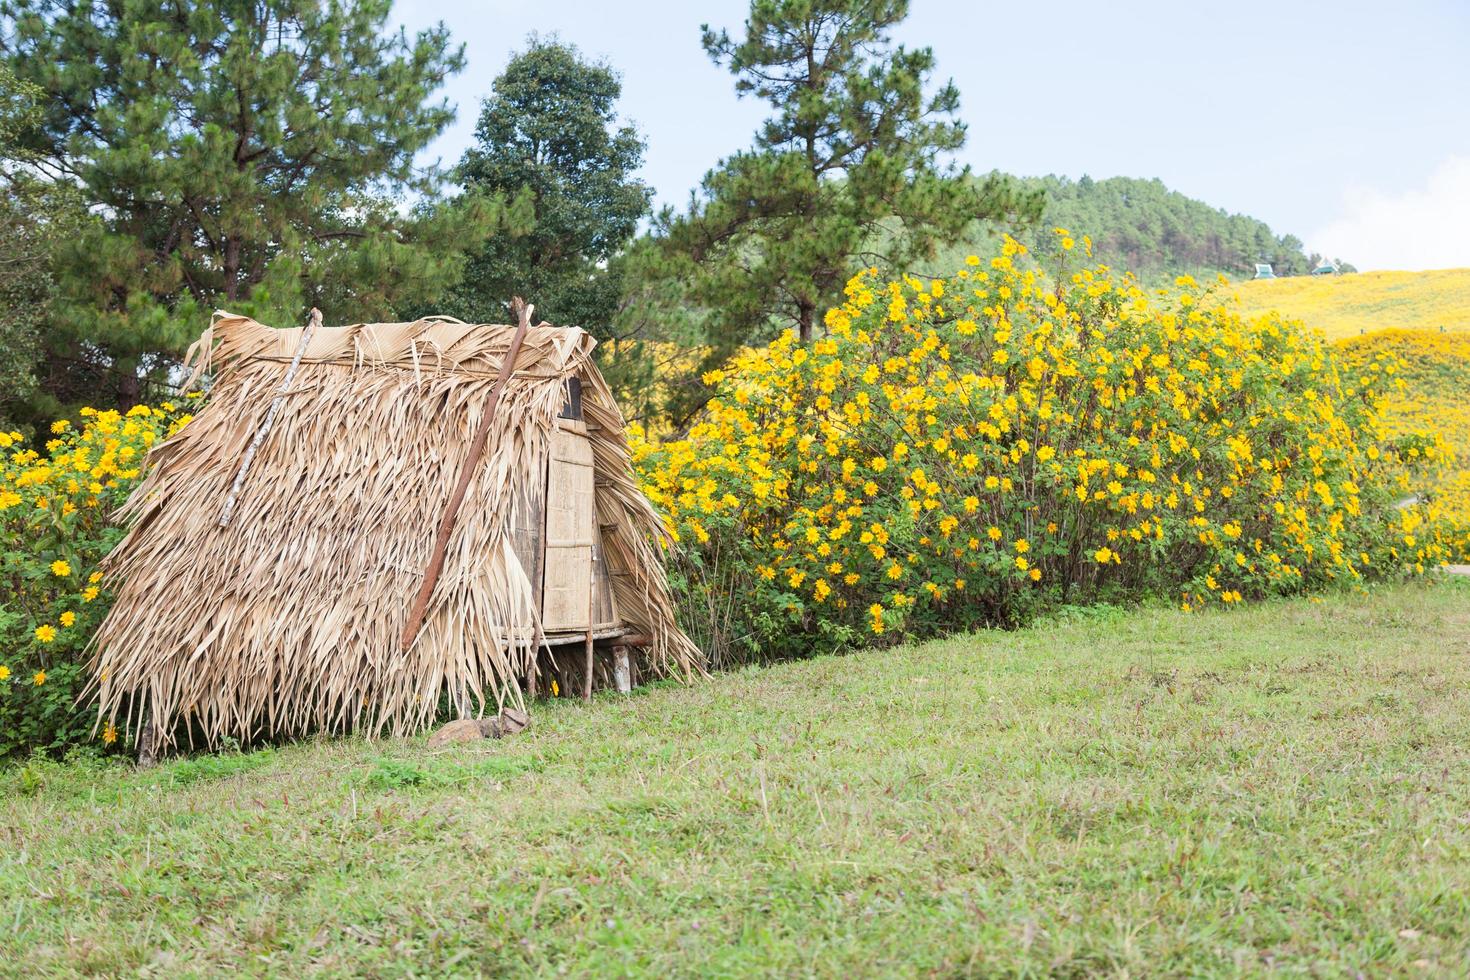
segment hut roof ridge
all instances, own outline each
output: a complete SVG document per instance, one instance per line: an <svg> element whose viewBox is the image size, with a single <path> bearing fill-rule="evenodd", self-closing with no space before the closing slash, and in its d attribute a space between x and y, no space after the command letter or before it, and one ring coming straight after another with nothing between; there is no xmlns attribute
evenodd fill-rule
<svg viewBox="0 0 1470 980"><path fill-rule="evenodd" d="M302 363L331 363L360 368L388 367L439 373L496 374L515 330L514 325L464 322L449 316L429 316L406 322L362 322L315 330L302 357ZM273 328L247 316L221 311L215 312L208 330L191 348L186 360L196 375L225 362L252 359L290 361L298 348L304 327ZM543 322L529 328L516 364L517 373L533 372L547 376L577 374L587 365L597 342L588 332L576 327L559 327Z"/></svg>

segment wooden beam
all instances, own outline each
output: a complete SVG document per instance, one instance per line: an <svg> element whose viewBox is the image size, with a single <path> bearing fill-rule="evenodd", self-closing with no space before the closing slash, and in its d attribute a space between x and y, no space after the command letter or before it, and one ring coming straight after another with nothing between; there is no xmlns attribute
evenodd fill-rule
<svg viewBox="0 0 1470 980"><path fill-rule="evenodd" d="M511 376L535 307L516 297L512 300L512 310L518 314L518 324L490 395L478 428L473 438L458 480L439 523L430 558L419 590L413 602L401 639L401 647L405 652L411 647L421 627L431 595L441 573L449 539L459 510L486 446L499 400Z"/></svg>

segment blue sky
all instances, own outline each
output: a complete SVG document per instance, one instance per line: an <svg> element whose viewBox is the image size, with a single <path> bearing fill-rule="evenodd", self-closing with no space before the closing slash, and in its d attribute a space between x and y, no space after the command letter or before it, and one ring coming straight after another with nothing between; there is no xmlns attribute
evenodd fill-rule
<svg viewBox="0 0 1470 980"><path fill-rule="evenodd" d="M1368 268L1470 267L1470 0L1163 2L1159 0L1013 2L913 0L910 17L897 34L902 43L933 47L940 77L956 80L970 136L959 162L1021 174L1160 177L1170 187L1232 211L1250 213L1320 249ZM764 112L760 103L735 98L731 76L708 61L698 43L701 22L737 30L749 6L740 0L681 3L664 0L439 3L399 0L394 17L411 31L442 20L466 47L468 67L443 90L461 114L429 153L451 163L470 144L480 102L510 55L531 32L553 33L617 67L624 80L623 110L649 141L643 175L662 202L680 204L717 159L747 145Z"/></svg>

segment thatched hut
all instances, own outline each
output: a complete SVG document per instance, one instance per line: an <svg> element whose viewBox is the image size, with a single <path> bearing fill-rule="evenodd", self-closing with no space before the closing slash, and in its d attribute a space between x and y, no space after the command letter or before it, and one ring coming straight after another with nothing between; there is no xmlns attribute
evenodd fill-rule
<svg viewBox="0 0 1470 980"><path fill-rule="evenodd" d="M360 729L406 734L431 724L445 696L465 716L523 703L523 696L610 681L612 656L593 652L617 643L619 662L633 643L633 670L688 678L701 669L700 653L675 625L663 569L664 528L633 479L621 415L591 356L595 341L581 329L523 324L512 371L500 377L517 328L432 317L414 322L274 329L246 317L219 312L188 356L193 368L213 378L208 401L192 422L150 454L146 476L122 510L133 527L104 565L117 597L98 634L93 662L102 714L133 730L150 720L161 737L216 740ZM443 525L442 572L432 573L437 530ZM421 589L426 595L419 626L411 609ZM463 504L451 501L462 478Z"/></svg>

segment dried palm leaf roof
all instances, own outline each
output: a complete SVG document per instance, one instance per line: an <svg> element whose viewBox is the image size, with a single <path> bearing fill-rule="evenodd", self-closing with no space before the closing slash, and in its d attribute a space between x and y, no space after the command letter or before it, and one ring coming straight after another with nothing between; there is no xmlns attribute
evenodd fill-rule
<svg viewBox="0 0 1470 980"><path fill-rule="evenodd" d="M570 376L580 377L596 476L595 502L621 620L653 640L646 653L653 672L688 677L701 669L702 655L675 625L662 564L667 533L633 478L621 415L591 355L595 340L578 328L529 327L456 524L422 628L406 652L398 641L430 553L434 531L463 464L515 328L438 319L315 329L272 428L250 465L226 528L218 520L243 456L300 345L303 328L274 329L242 316L219 312L186 358L196 372L214 372L209 400L189 425L150 453L147 475L119 513L133 527L104 563L117 597L98 634L92 662L102 716L134 730L151 718L167 739L182 727L209 740L359 729L407 734L432 722L442 694L481 707L521 703L521 686L534 664L541 625L531 583L511 548L520 490L542 466Z"/></svg>

